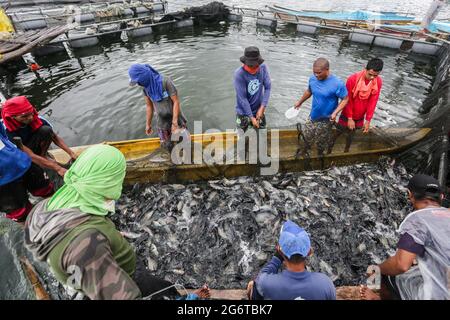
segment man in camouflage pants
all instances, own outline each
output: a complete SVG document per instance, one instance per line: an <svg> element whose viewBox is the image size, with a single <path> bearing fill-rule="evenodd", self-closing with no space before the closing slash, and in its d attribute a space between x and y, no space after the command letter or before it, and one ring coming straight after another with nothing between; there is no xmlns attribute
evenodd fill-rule
<svg viewBox="0 0 450 320"><path fill-rule="evenodd" d="M25 223L25 245L39 261L47 261L53 274L60 282L80 291L89 298L94 300L133 299L144 297L162 290L161 294L154 298L168 297L173 298L180 295L171 283L150 275L143 265L138 263L133 249L108 217L108 212L114 212L114 201L120 197L126 168L125 158L118 149L107 145L96 145L84 151L65 174L65 184L51 198L40 202L32 209ZM202 288L196 292L198 296L206 298L209 294L209 288Z"/></svg>
<svg viewBox="0 0 450 320"><path fill-rule="evenodd" d="M313 71L314 75L310 76L308 88L305 92L300 100L295 103L295 108L300 108L302 104L313 95L313 101L310 116L301 133L304 141L303 153L305 158L309 158L313 143L317 145L317 153L323 164L324 151L332 141L332 125L335 120L336 116L332 116L333 112L339 107L344 107L348 101L348 96L346 87L343 81L334 75L330 73L328 60L319 57L313 64ZM339 98L342 101L339 103Z"/></svg>

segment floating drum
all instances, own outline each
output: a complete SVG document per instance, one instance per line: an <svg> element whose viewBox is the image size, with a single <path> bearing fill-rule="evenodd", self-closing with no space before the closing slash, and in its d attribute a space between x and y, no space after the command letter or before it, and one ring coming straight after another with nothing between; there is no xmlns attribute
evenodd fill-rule
<svg viewBox="0 0 450 320"><path fill-rule="evenodd" d="M83 32L69 32L69 37L68 35L70 46L73 48L80 48L94 46L98 44L99 40L97 36L88 35Z"/></svg>
<svg viewBox="0 0 450 320"><path fill-rule="evenodd" d="M297 24L297 31L302 33L313 34L317 33L319 29L317 25L315 24Z"/></svg>
<svg viewBox="0 0 450 320"><path fill-rule="evenodd" d="M243 20L243 19L242 15L230 13L228 16L228 20L234 22L242 22Z"/></svg>
<svg viewBox="0 0 450 320"><path fill-rule="evenodd" d="M372 44L374 39L374 35L373 34L358 32L351 32L349 38L350 41L365 44Z"/></svg>
<svg viewBox="0 0 450 320"><path fill-rule="evenodd" d="M88 14L83 14L75 15L74 17L74 21L80 24L86 23L95 22L95 18L94 14L90 13L86 13Z"/></svg>
<svg viewBox="0 0 450 320"><path fill-rule="evenodd" d="M277 20L275 19L268 18L258 17L256 23L257 25L262 26L268 27L271 28L276 28L277 24Z"/></svg>
<svg viewBox="0 0 450 320"><path fill-rule="evenodd" d="M153 33L152 27L150 26L143 26L145 27L141 27L131 30L127 31L128 38L129 37L140 37L147 36Z"/></svg>
<svg viewBox="0 0 450 320"><path fill-rule="evenodd" d="M177 28L192 27L193 25L193 21L191 18L189 19L182 20L177 22L176 25Z"/></svg>
<svg viewBox="0 0 450 320"><path fill-rule="evenodd" d="M144 7L136 7L135 10L137 16L149 15L150 14L150 10L148 8Z"/></svg>
<svg viewBox="0 0 450 320"><path fill-rule="evenodd" d="M130 17L134 15L134 14L133 10L132 10L128 8L124 10L123 9L122 16L125 17Z"/></svg>
<svg viewBox="0 0 450 320"><path fill-rule="evenodd" d="M157 12L162 11L164 10L164 6L163 3L154 3L152 9L153 12Z"/></svg>
<svg viewBox="0 0 450 320"><path fill-rule="evenodd" d="M441 46L437 44L424 42L415 42L413 46L412 47L411 51L415 53L423 54L428 55L437 55L438 50L442 47Z"/></svg>
<svg viewBox="0 0 450 320"><path fill-rule="evenodd" d="M404 40L405 39L398 39L391 37L376 36L374 41L374 45L382 47L385 47L393 49L400 49L401 46Z"/></svg>
<svg viewBox="0 0 450 320"><path fill-rule="evenodd" d="M31 30L42 29L47 28L47 24L46 20L42 18L42 19L31 20L25 21L19 21L15 22L20 26L18 27L24 30L24 31Z"/></svg>
<svg viewBox="0 0 450 320"><path fill-rule="evenodd" d="M104 25L99 27L99 32L102 33L108 33L116 31L120 29L120 25L118 24L111 24L107 25Z"/></svg>

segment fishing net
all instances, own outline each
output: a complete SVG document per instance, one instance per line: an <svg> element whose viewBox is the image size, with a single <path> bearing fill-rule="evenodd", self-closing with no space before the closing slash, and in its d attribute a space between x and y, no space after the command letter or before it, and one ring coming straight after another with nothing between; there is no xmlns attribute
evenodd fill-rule
<svg viewBox="0 0 450 320"><path fill-rule="evenodd" d="M195 22L217 22L225 20L228 16L230 12L228 8L224 4L220 2L215 1L206 5L197 7L192 7L188 8L183 11L180 11L163 16L160 22L171 21L176 20L178 21L186 19L193 18Z"/></svg>

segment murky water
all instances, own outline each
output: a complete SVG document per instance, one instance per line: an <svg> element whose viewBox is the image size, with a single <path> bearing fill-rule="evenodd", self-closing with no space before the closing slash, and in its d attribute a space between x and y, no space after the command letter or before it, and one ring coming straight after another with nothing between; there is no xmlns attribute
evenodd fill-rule
<svg viewBox="0 0 450 320"><path fill-rule="evenodd" d="M191 129L194 120L203 121L203 129L214 128L222 130L234 127L235 105L235 95L232 83L234 70L240 66L239 58L246 46L255 45L259 47L270 69L273 85L271 98L267 113L268 122L271 127L281 127L293 124L284 118L284 113L301 95L306 88L313 61L320 56L327 57L331 62L332 72L344 79L353 73L362 69L368 59L377 56L385 60L384 85L374 121L376 125L390 125L414 118L431 85L434 74L434 58L415 56L379 48L370 49L356 44L348 43L342 35L324 34L314 37L297 34L294 28L282 25L275 33L256 27L254 19L246 18L242 24L227 24L156 34L152 37L123 43L120 39L102 43L99 47L74 51L77 58L69 59L65 53L37 59L43 67L39 78L24 69L0 78L9 95L25 94L46 114L57 130L70 145L90 144L106 140L121 140L145 137L144 130L145 104L140 90L128 87L127 69L133 63L148 63L173 78L178 89L182 107L188 119ZM329 9L332 2L336 9L375 8L362 4L366 1L350 1L345 5L338 1L316 1L312 9ZM404 1L405 5L399 6L400 1L386 6L385 10L414 9L412 3L420 3L418 12L426 10L425 2ZM191 1L170 1L170 11L192 5ZM248 1L245 6L263 8L266 3L262 1ZM306 4L293 1L284 1L285 6L307 8ZM311 106L306 104L300 115L300 120L306 120ZM193 4L203 4L209 1L194 1ZM236 0L226 4L238 4Z"/></svg>

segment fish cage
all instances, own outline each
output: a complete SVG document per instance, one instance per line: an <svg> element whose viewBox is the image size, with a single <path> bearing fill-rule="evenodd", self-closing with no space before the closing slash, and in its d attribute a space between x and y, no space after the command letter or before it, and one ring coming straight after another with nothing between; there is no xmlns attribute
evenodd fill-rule
<svg viewBox="0 0 450 320"><path fill-rule="evenodd" d="M128 3L121 1L110 1L106 2L100 2L87 4L59 6L30 8L26 9L22 9L13 8L6 11L8 15L18 31L34 30L56 25L75 23L79 25L83 25L97 22L98 23L106 21L135 17L140 17L153 16L165 13L167 6L167 1L135 1Z"/></svg>

